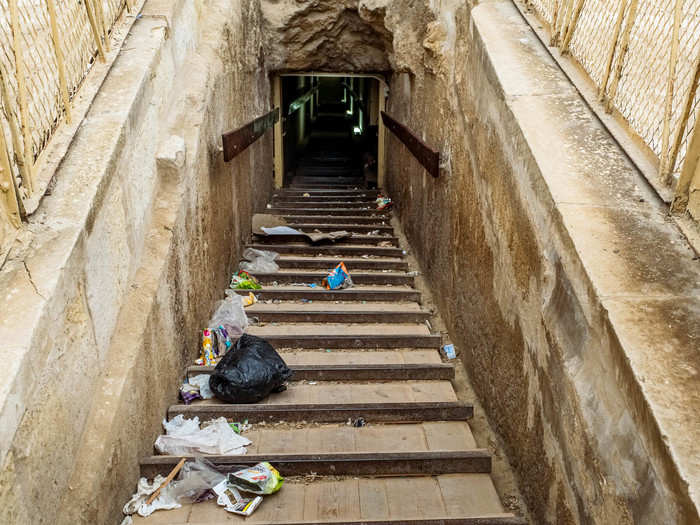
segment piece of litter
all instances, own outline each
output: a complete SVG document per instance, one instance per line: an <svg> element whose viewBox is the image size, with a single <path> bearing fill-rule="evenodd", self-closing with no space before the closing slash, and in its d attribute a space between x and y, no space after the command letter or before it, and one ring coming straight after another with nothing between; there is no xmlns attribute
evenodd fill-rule
<svg viewBox="0 0 700 525"><path fill-rule="evenodd" d="M453 344L447 344L443 346L443 350L445 354L445 355L448 359L452 359L456 358L456 356L455 349Z"/></svg>

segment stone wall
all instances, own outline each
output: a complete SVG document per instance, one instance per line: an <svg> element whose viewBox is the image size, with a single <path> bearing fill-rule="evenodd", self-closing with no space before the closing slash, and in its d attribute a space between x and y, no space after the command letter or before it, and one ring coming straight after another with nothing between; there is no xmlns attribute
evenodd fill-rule
<svg viewBox="0 0 700 525"><path fill-rule="evenodd" d="M493 425L503 438L529 508L538 524L621 524L698 523L698 455L700 393L700 270L695 253L666 212L666 208L593 115L528 27L510 1L484 1L472 9L460 2L432 2L432 16L422 28L422 64L392 78L387 111L419 134L444 156L440 179L433 179L392 135L388 140L387 185L405 230L468 373Z"/></svg>
<svg viewBox="0 0 700 525"><path fill-rule="evenodd" d="M133 490L138 476L138 458L149 453L168 404L174 401L182 370L197 356L197 333L222 295L249 231L251 214L268 202L273 180L271 131L230 164L223 164L220 135L271 109L270 85L263 60L259 2L213 0L202 2L150 0L144 7L55 177L55 188L32 217L0 273L3 302L0 318L0 353L6 370L0 390L0 523L120 523L122 506Z"/></svg>

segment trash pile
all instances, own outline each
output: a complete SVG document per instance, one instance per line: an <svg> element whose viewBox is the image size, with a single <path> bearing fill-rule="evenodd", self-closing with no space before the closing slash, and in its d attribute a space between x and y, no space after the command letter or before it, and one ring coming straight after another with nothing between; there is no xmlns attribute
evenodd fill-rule
<svg viewBox="0 0 700 525"><path fill-rule="evenodd" d="M143 517L147 517L157 510L167 510L179 508L184 504L196 503L216 498L218 504L229 512L246 516L251 515L263 501L263 496L275 493L282 487L284 480L277 470L267 462L259 463L251 467L241 466L231 466L229 472L223 473L203 457L197 457L192 460L181 459L165 479L160 474L150 482L145 478L139 479L136 492L123 508L124 518L122 525L132 524L132 515L137 514Z"/></svg>

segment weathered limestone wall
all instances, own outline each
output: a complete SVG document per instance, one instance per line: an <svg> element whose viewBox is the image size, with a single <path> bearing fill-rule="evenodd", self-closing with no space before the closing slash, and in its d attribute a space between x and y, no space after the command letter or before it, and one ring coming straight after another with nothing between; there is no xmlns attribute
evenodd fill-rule
<svg viewBox="0 0 700 525"><path fill-rule="evenodd" d="M509 0L484 1L472 9L458 1L430 2L432 15L423 17L421 63L391 78L388 112L415 130L445 156L442 177L433 180L393 136L388 139L388 189L465 366L521 480L521 489L537 524L698 524L700 376L700 271L695 254L656 197L564 77ZM406 20L416 19L409 7L402 14Z"/></svg>
<svg viewBox="0 0 700 525"><path fill-rule="evenodd" d="M0 391L0 523L120 523L120 507L128 498L138 477L138 459L149 452L183 369L197 353L197 330L206 322L215 300L221 298L245 237L250 234L250 214L264 207L272 187L272 139L269 133L231 164L222 163L220 133L241 125L270 109L270 87L263 60L258 1L209 0L204 2L148 0L58 172L52 195L45 198L0 273L2 308L0 315L0 356L5 371Z"/></svg>

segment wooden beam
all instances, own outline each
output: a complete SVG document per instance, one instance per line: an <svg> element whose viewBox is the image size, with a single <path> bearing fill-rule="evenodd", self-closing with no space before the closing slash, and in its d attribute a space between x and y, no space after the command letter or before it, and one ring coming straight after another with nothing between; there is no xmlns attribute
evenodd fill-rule
<svg viewBox="0 0 700 525"><path fill-rule="evenodd" d="M22 211L15 180L12 170L8 151L3 130L0 126L0 197L2 197L3 204L6 214L11 225L18 229L21 225L21 219Z"/></svg>
<svg viewBox="0 0 700 525"><path fill-rule="evenodd" d="M386 175L386 128L383 121L380 117L381 113L385 111L386 107L386 98L385 94L386 84L382 81L377 81L378 105L378 132L377 177L377 187L383 189Z"/></svg>
<svg viewBox="0 0 700 525"><path fill-rule="evenodd" d="M431 148L426 144L408 128L391 117L385 111L381 112L382 119L387 128L402 142L426 170L434 177L439 177L439 152Z"/></svg>
<svg viewBox="0 0 700 525"><path fill-rule="evenodd" d="M99 57L101 62L105 62L105 52L102 43L101 39L100 30L94 10L92 4L91 5L92 0L84 0L86 11L93 35L97 48Z"/></svg>
<svg viewBox="0 0 700 525"><path fill-rule="evenodd" d="M279 118L274 127L273 144L274 142L274 166L275 188L282 188L284 183L284 157L283 140L283 118ZM273 107L282 108L281 79L279 75L273 76Z"/></svg>
<svg viewBox="0 0 700 525"><path fill-rule="evenodd" d="M15 59L16 75L18 90L17 96L19 104L19 110L23 143L22 160L25 166L26 180L22 179L29 193L33 192L33 162L31 132L29 122L26 81L23 51L23 45L19 21L17 0L9 0L11 26L13 38L13 50Z"/></svg>
<svg viewBox="0 0 700 525"><path fill-rule="evenodd" d="M29 172L31 166L26 165L21 154L22 148L20 133L17 120L14 116L11 111L12 106L10 104L11 100L9 86L7 82L8 74L3 65L0 61L0 96L2 99L2 104L5 109L11 136L13 147L15 164L17 164L20 175L24 182L30 177Z"/></svg>
<svg viewBox="0 0 700 525"><path fill-rule="evenodd" d="M669 155L667 176L670 178L676 163L677 157L683 137L683 133L687 126L695 97L700 81L700 51L695 59L694 68L694 75L686 96L682 112ZM697 119L695 126L698 126Z"/></svg>
<svg viewBox="0 0 700 525"><path fill-rule="evenodd" d="M664 109L664 116L662 134L659 173L661 180L668 182L668 175L673 168L669 166L669 151L670 129L673 110L673 102L674 96L677 64L678 60L679 36L683 0L676 0L674 12L674 21L671 39L671 43Z"/></svg>
<svg viewBox="0 0 700 525"><path fill-rule="evenodd" d="M688 204L689 190L692 182L700 171L700 125L696 122L688 146L682 169L676 187L674 200L671 206L671 212L678 213L684 212Z"/></svg>
<svg viewBox="0 0 700 525"><path fill-rule="evenodd" d="M110 52L110 44L108 34L108 23L106 19L104 9L104 5L102 0L91 0L93 3L93 7L95 11L95 15L98 21L100 29L101 34L103 39L105 52Z"/></svg>
<svg viewBox="0 0 700 525"><path fill-rule="evenodd" d="M568 54L569 50L569 45L576 27L576 25L580 16L585 0L579 0L573 13L565 36L562 44L561 51L562 54Z"/></svg>
<svg viewBox="0 0 700 525"><path fill-rule="evenodd" d="M70 124L72 119L71 112L70 101L67 86L64 57L62 49L60 34L58 30L57 17L56 13L55 0L46 0L48 10L53 41L57 64L57 69L59 81L59 88L64 107L66 122Z"/></svg>
<svg viewBox="0 0 700 525"><path fill-rule="evenodd" d="M618 13L611 43L606 62L606 66L603 80L602 80L598 95L600 101L605 101L605 95L611 71L615 53L618 43L624 17L625 9L627 5L627 0L619 0L620 2Z"/></svg>
<svg viewBox="0 0 700 525"><path fill-rule="evenodd" d="M318 86L317 86L309 88L310 89L290 103L288 109L287 116L291 115L302 107L314 94L318 90Z"/></svg>
<svg viewBox="0 0 700 525"><path fill-rule="evenodd" d="M630 0L630 4L626 23L622 34L622 38L620 46L619 58L615 70L610 88L606 105L606 110L609 114L612 110L614 97L615 97L624 64L626 54L629 47L630 34L636 18L638 3L639 0Z"/></svg>
<svg viewBox="0 0 700 525"><path fill-rule="evenodd" d="M280 110L277 106L276 108L264 115L235 130L222 135L224 154L224 161L227 162L233 159L263 135L265 131L279 121L280 115Z"/></svg>

